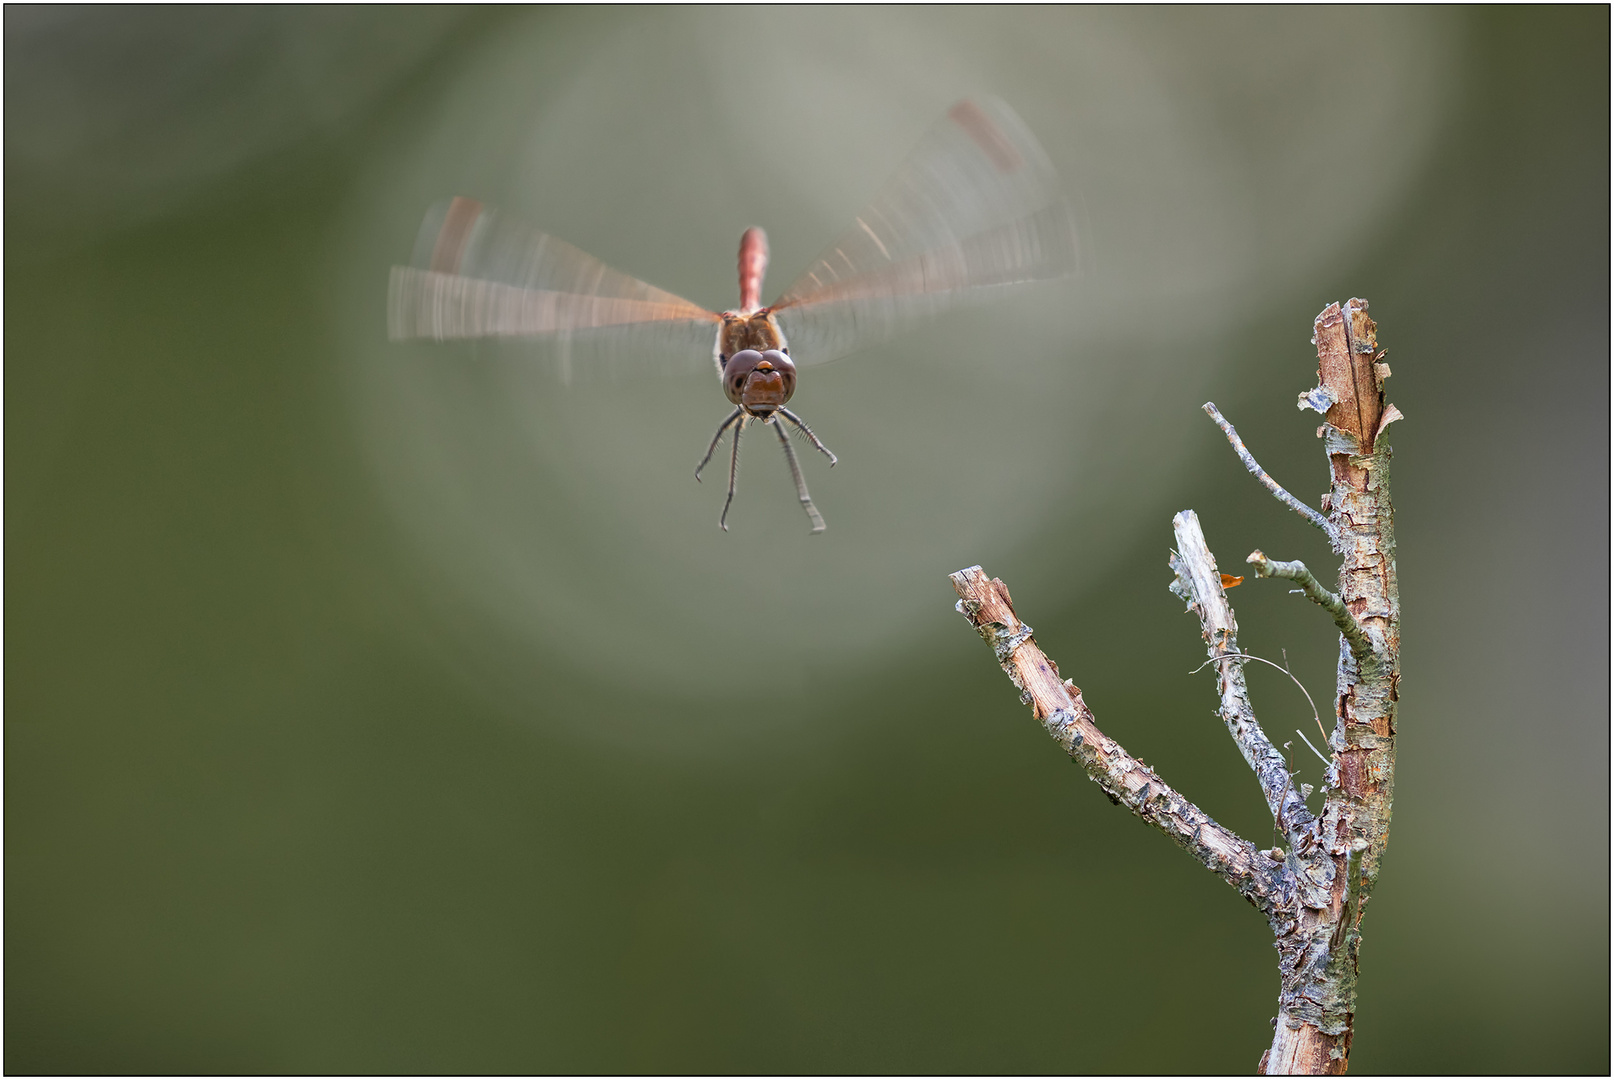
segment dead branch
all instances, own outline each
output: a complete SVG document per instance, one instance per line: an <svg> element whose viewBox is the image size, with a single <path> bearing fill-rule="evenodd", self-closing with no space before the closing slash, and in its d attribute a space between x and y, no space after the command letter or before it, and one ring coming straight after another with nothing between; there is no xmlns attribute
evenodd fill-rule
<svg viewBox="0 0 1614 1080"><path fill-rule="evenodd" d="M1332 475L1328 506L1340 563L1339 600L1377 648L1369 661L1359 657L1342 636L1336 679L1336 726L1330 742L1335 761L1326 773L1313 880L1328 882L1327 906L1302 906L1296 933L1280 939L1280 1011L1272 1045L1261 1064L1267 1074L1344 1072L1352 1039L1361 917L1379 871L1389 827L1393 792L1395 719L1399 665L1399 599L1396 579L1393 513L1389 490L1390 447L1379 442L1385 428L1402 414L1382 397L1388 375L1365 300L1330 305L1315 319L1313 341L1318 351L1318 386L1300 402L1325 414L1322 436Z"/></svg>
<svg viewBox="0 0 1614 1080"><path fill-rule="evenodd" d="M1323 515L1294 496L1280 485L1255 459L1230 422L1223 416L1212 402L1207 402L1201 407L1219 426L1246 469L1283 504L1293 510L1332 538L1334 529Z"/></svg>
<svg viewBox="0 0 1614 1080"><path fill-rule="evenodd" d="M1258 722L1250 700L1236 638L1238 628L1214 559L1207 545L1196 514L1190 510L1179 512L1172 521L1178 550L1168 561L1176 576L1170 587L1199 618L1209 657L1217 663L1220 714L1240 752L1256 775L1274 820L1292 847L1303 851L1311 845L1310 829L1315 819L1292 782L1284 756L1268 739Z"/></svg>
<svg viewBox="0 0 1614 1080"><path fill-rule="evenodd" d="M1280 955L1280 996L1273 1043L1260 1060L1262 1073L1343 1073L1353 1035L1360 920L1380 867L1390 820L1399 653L1399 601L1395 575L1393 516L1388 487L1389 448L1379 438L1400 413L1381 396L1387 376L1365 300L1327 307L1313 324L1319 360L1317 388L1301 396L1301 404L1326 414L1321 435L1333 482L1324 502L1327 518L1300 503L1262 469L1212 403L1205 405L1251 473L1284 503L1326 531L1342 559L1338 594L1329 591L1300 563L1278 563L1257 552L1250 557L1258 576L1291 579L1331 615L1340 633L1335 719L1320 816L1312 817L1280 754L1258 724L1245 682L1233 611L1195 513L1176 514L1172 589L1195 611L1217 675L1221 714L1291 848L1264 852L1218 824L1099 730L1076 685L1060 676L1014 611L1006 586L974 567L952 574L962 614L976 627L1043 726L1110 798L1162 831L1231 884L1269 919Z"/></svg>
<svg viewBox="0 0 1614 1080"><path fill-rule="evenodd" d="M1016 616L1006 585L974 566L950 575L960 599L956 606L991 646L1002 667L1047 731L1104 791L1109 798L1157 828L1223 878L1270 918L1286 909L1288 890L1280 864L1253 844L1220 825L1167 784L1152 770L1099 730L1077 686L1060 678L1056 665L1037 647L1030 628Z"/></svg>

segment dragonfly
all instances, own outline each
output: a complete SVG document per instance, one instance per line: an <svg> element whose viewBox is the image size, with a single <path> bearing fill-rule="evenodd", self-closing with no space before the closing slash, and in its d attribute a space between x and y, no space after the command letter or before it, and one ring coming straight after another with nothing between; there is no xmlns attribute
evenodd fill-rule
<svg viewBox="0 0 1614 1080"><path fill-rule="evenodd" d="M793 433L834 464L838 459L788 404L797 390L799 368L834 360L918 326L949 309L1077 270L1078 246L1074 219L1054 167L1028 127L1006 104L992 97L961 99L924 135L870 202L818 258L770 305L760 304L770 252L761 228L746 229L738 249L739 305L715 312L608 266L580 249L471 198L457 197L432 207L422 224L410 266L393 266L389 278L388 327L392 340L526 339L549 344L570 365L578 355L603 365L625 358L669 368L709 350L722 390L733 407L719 426L694 474L698 482L726 434L731 438L727 493L718 525L725 531L737 484L741 434L754 422L775 430L812 533L823 532L826 522L814 504L790 438Z"/></svg>

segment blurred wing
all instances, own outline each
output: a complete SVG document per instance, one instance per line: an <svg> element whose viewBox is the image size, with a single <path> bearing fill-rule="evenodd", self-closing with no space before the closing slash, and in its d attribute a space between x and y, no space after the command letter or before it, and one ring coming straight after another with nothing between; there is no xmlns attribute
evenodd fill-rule
<svg viewBox="0 0 1614 1080"><path fill-rule="evenodd" d="M388 334L393 341L421 338L439 341L477 338L534 339L568 356L586 356L589 360L683 358L690 362L708 363L719 315L616 270L577 248L469 198L459 197L432 207L425 217L410 266L393 266L389 279Z"/></svg>
<svg viewBox="0 0 1614 1080"><path fill-rule="evenodd" d="M960 101L928 132L879 193L823 255L773 305L798 365L831 360L941 311L1000 292L1007 286L1071 274L1077 269L1077 242L1073 219L1050 161L1027 127L1007 105L993 98Z"/></svg>

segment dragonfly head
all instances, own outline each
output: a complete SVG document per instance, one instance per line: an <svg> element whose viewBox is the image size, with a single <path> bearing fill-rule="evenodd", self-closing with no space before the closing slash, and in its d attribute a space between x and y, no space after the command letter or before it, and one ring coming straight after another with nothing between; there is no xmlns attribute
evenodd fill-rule
<svg viewBox="0 0 1614 1080"><path fill-rule="evenodd" d="M743 407L750 415L766 418L788 401L794 392L796 380L795 365L785 353L776 349L765 350L744 349L731 355L724 366L724 390L730 401Z"/></svg>

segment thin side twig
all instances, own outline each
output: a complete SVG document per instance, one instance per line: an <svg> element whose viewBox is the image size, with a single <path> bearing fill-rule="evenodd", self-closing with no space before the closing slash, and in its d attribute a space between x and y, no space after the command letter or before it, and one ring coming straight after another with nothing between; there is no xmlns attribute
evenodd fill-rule
<svg viewBox="0 0 1614 1080"><path fill-rule="evenodd" d="M1210 658L1218 662L1220 713L1233 740L1255 774L1276 823L1295 850L1306 851L1312 843L1310 827L1315 819L1298 791L1294 790L1283 755L1271 742L1258 723L1249 696L1237 642L1237 626L1214 559L1208 547L1196 514L1190 510L1177 513L1172 520L1178 550L1169 562L1176 575L1171 588L1199 618Z"/></svg>
<svg viewBox="0 0 1614 1080"><path fill-rule="evenodd" d="M1320 721L1320 714L1310 693L1288 667L1279 665L1268 659L1252 654L1242 652L1235 654L1224 654L1224 656L1234 656L1239 659L1258 661L1283 673L1301 690L1314 714L1314 719L1326 743L1328 736ZM1224 657L1219 656L1209 659L1191 671L1190 674L1195 674Z"/></svg>
<svg viewBox="0 0 1614 1080"><path fill-rule="evenodd" d="M1348 643L1353 655L1361 662L1373 656L1377 651L1364 629L1356 620L1339 596L1323 587L1303 562L1272 560L1258 549L1248 556L1246 562L1254 567L1257 578L1278 577L1296 582L1307 597L1327 611Z"/></svg>
<svg viewBox="0 0 1614 1080"><path fill-rule="evenodd" d="M1241 439L1233 426L1218 410L1213 402L1207 402L1201 407L1222 430L1237 455L1250 473L1281 502L1328 535L1332 541L1335 537L1335 529L1326 517L1294 496L1285 489L1261 467Z"/></svg>
<svg viewBox="0 0 1614 1080"><path fill-rule="evenodd" d="M1287 917L1293 888L1282 864L1218 823L1165 782L1155 772L1098 729L1078 687L1060 677L1057 668L1036 645L1031 628L1016 616L1006 585L973 566L949 575L960 598L957 607L992 648L999 662L1045 729L1111 800L1158 829L1224 879L1273 921Z"/></svg>
<svg viewBox="0 0 1614 1080"><path fill-rule="evenodd" d="M1310 743L1309 739L1301 730L1297 728L1296 733L1306 744L1325 766L1331 765L1330 760L1319 751L1314 745Z"/></svg>

